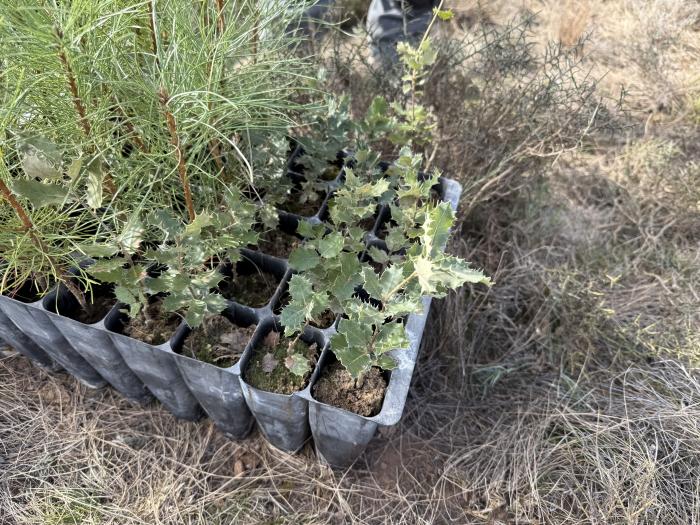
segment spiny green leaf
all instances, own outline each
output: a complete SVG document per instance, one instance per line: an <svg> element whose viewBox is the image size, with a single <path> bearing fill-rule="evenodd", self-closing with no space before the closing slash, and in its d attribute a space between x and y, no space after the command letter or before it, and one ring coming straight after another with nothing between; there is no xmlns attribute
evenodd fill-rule
<svg viewBox="0 0 700 525"><path fill-rule="evenodd" d="M191 300L187 305L187 310L185 316L185 320L188 326L192 328L195 328L201 325L207 311L207 304L201 300ZM165 300L163 305L165 308Z"/></svg>
<svg viewBox="0 0 700 525"><path fill-rule="evenodd" d="M399 291L398 288L404 280L404 274L403 267L399 265L394 265L384 269L379 280L382 292L382 298L389 300L391 300L391 294Z"/></svg>
<svg viewBox="0 0 700 525"><path fill-rule="evenodd" d="M152 223L166 234L164 240L165 241L176 237L182 228L182 224L170 210L161 209L152 214Z"/></svg>
<svg viewBox="0 0 700 525"><path fill-rule="evenodd" d="M343 366L354 379L357 379L371 367L371 360L365 348L349 345L344 334L338 333L332 336L331 343L332 350Z"/></svg>
<svg viewBox="0 0 700 525"><path fill-rule="evenodd" d="M224 311L228 306L228 301L224 297L217 293L209 293L203 298L207 306L207 311L210 313L220 313Z"/></svg>
<svg viewBox="0 0 700 525"><path fill-rule="evenodd" d="M432 294L435 290L433 283L435 279L433 273L433 263L430 259L423 257L418 257L413 260L414 269L421 287L422 294L427 295Z"/></svg>
<svg viewBox="0 0 700 525"><path fill-rule="evenodd" d="M306 246L302 246L297 248L290 254L289 263L294 270L301 271L309 270L317 266L321 260L316 251L312 248Z"/></svg>
<svg viewBox="0 0 700 525"><path fill-rule="evenodd" d="M384 370L392 370L396 368L397 364L394 358L390 355L385 353L378 356L375 364Z"/></svg>
<svg viewBox="0 0 700 525"><path fill-rule="evenodd" d="M119 285L115 287L114 292L116 299L120 302L129 305L133 304L138 302L138 298L127 288Z"/></svg>
<svg viewBox="0 0 700 525"><path fill-rule="evenodd" d="M381 300L382 296L382 288L379 281L379 278L375 272L372 268L367 266L362 268L363 283L363 287L366 292L372 297L377 300Z"/></svg>
<svg viewBox="0 0 700 525"><path fill-rule="evenodd" d="M90 244L88 245L80 245L77 247L80 252L90 257L109 257L116 254L119 248L113 245L105 244Z"/></svg>
<svg viewBox="0 0 700 525"><path fill-rule="evenodd" d="M67 171L67 175L73 182L79 176L82 165L82 159L78 158L72 162Z"/></svg>
<svg viewBox="0 0 700 525"><path fill-rule="evenodd" d="M372 338L372 327L357 320L353 319L341 319L338 328L338 333L343 334L346 338L347 342L349 346L358 347L366 350Z"/></svg>
<svg viewBox="0 0 700 525"><path fill-rule="evenodd" d="M68 193L68 189L56 184L46 183L28 179L17 179L12 184L12 189L14 193L27 199L34 207L39 208L51 205L62 205L67 199Z"/></svg>
<svg viewBox="0 0 700 525"><path fill-rule="evenodd" d="M298 222L297 229L297 233L304 237L311 238L315 237L315 230L312 223L306 220L302 220Z"/></svg>
<svg viewBox="0 0 700 525"><path fill-rule="evenodd" d="M91 208L96 209L102 205L103 197L103 176L101 171L96 165L87 171L86 194L86 202Z"/></svg>
<svg viewBox="0 0 700 525"><path fill-rule="evenodd" d="M202 230L212 224L212 215L207 212L203 212L196 215L194 220L186 226L185 230L186 234L193 236L197 236L201 234Z"/></svg>
<svg viewBox="0 0 700 525"><path fill-rule="evenodd" d="M321 256L326 259L330 259L336 257L343 250L344 242L343 236L338 232L332 232L327 235L318 241L318 250Z"/></svg>
<svg viewBox="0 0 700 525"><path fill-rule="evenodd" d="M480 271L470 267L469 263L457 257L445 255L438 260L434 267L434 278L444 289L455 289L466 283L491 285L491 280Z"/></svg>
<svg viewBox="0 0 700 525"><path fill-rule="evenodd" d="M87 268L88 273L98 280L105 283L119 283L125 281L126 274L123 268L125 261L118 258L113 259L99 260Z"/></svg>
<svg viewBox="0 0 700 525"><path fill-rule="evenodd" d="M425 216L425 220L423 226L423 233L421 237L422 244L426 247L426 251L430 256L434 256L439 252L443 250L449 236L449 230L454 221L454 213L449 203L443 202L428 211Z"/></svg>
<svg viewBox="0 0 700 525"><path fill-rule="evenodd" d="M285 366L294 374L300 377L304 377L310 370L310 365L309 360L305 356L300 353L294 353L285 358Z"/></svg>
<svg viewBox="0 0 700 525"><path fill-rule="evenodd" d="M409 347L409 341L406 335L404 324L397 322L391 322L382 325L375 340L374 351L377 354L381 354L396 349L401 349Z"/></svg>
<svg viewBox="0 0 700 525"><path fill-rule="evenodd" d="M284 332L285 336L289 337L301 330L306 320L306 312L302 305L294 302L289 302L282 310L280 314L280 322L284 327Z"/></svg>
<svg viewBox="0 0 700 525"><path fill-rule="evenodd" d="M138 250L142 240L143 234L145 230L138 218L134 216L126 223L120 235L118 236L117 241L123 251L132 254Z"/></svg>
<svg viewBox="0 0 700 525"><path fill-rule="evenodd" d="M368 250L368 254L375 263L384 264L389 262L389 255L385 251L380 249L376 246L370 246Z"/></svg>

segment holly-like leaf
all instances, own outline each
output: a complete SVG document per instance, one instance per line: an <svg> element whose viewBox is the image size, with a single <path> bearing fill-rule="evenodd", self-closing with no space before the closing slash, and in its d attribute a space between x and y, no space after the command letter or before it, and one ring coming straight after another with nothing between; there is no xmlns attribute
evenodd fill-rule
<svg viewBox="0 0 700 525"><path fill-rule="evenodd" d="M280 321L284 328L284 332L286 336L290 336L300 331L306 322L311 319L321 311L325 310L328 305L326 293L315 293L313 289L311 281L306 276L299 274L294 274L290 280L289 289L291 300L283 309L280 315Z"/></svg>
<svg viewBox="0 0 700 525"><path fill-rule="evenodd" d="M116 257L115 259L105 259L96 261L96 262L88 267L87 270L95 279L105 283L118 283L124 281L125 276L124 265L125 261Z"/></svg>
<svg viewBox="0 0 700 525"><path fill-rule="evenodd" d="M306 320L306 312L304 308L297 304L290 301L282 310L280 314L280 321L284 328L284 332L286 336L291 336L302 328Z"/></svg>
<svg viewBox="0 0 700 525"><path fill-rule="evenodd" d="M294 274L290 280L289 289L293 299L305 304L313 301L314 295L312 284L308 278L299 274Z"/></svg>
<svg viewBox="0 0 700 525"><path fill-rule="evenodd" d="M366 348L354 346L349 344L345 335L341 333L336 333L331 339L331 347L335 355L339 360L343 366L354 379L358 379L362 374L367 372L370 368L372 363Z"/></svg>
<svg viewBox="0 0 700 525"><path fill-rule="evenodd" d="M398 297L395 297L384 305L383 313L388 317L401 317L413 313L422 313L423 309L423 305L421 297L417 297L412 295L405 295L405 294Z"/></svg>
<svg viewBox="0 0 700 525"><path fill-rule="evenodd" d="M385 264L389 262L389 255L385 251L380 249L376 246L370 246L368 250L368 254L374 262L381 264Z"/></svg>
<svg viewBox="0 0 700 525"><path fill-rule="evenodd" d="M258 215L262 223L265 227L269 229L274 229L278 227L279 221L279 212L271 205L267 203L263 203L260 207L258 211Z"/></svg>
<svg viewBox="0 0 700 525"><path fill-rule="evenodd" d="M491 285L491 281L489 277L485 276L482 272L471 267L468 262L456 257L445 255L440 258L433 267L434 271L433 281L439 283L441 288L445 290L450 289L455 289L466 283Z"/></svg>
<svg viewBox="0 0 700 525"><path fill-rule="evenodd" d="M409 341L406 335L404 324L397 322L391 322L382 325L375 340L374 349L375 354L381 354L396 349L408 348L409 344Z"/></svg>
<svg viewBox="0 0 700 525"><path fill-rule="evenodd" d="M305 356L300 353L294 353L285 358L285 366L294 374L300 377L304 377L310 370L310 365L309 361Z"/></svg>
<svg viewBox="0 0 700 525"><path fill-rule="evenodd" d="M467 262L452 256L443 255L435 259L429 259L424 256L418 256L412 260L414 267L423 295L430 295L443 296L449 290L458 288L467 282L475 284L479 283L490 285L490 279L484 275L481 271L471 268Z"/></svg>
<svg viewBox="0 0 700 525"><path fill-rule="evenodd" d="M160 229L166 234L163 240L166 241L175 238L181 230L182 226L181 222L177 219L173 213L168 210L163 209L155 211L152 216L152 223Z"/></svg>
<svg viewBox="0 0 700 525"><path fill-rule="evenodd" d="M320 262L320 258L315 250L307 246L302 246L297 248L290 254L289 261L290 266L295 270L300 271L304 271L309 270L317 266Z"/></svg>
<svg viewBox="0 0 700 525"><path fill-rule="evenodd" d="M103 197L103 175L98 166L93 164L90 169L87 170L86 195L86 202L91 208L96 209L102 205Z"/></svg>
<svg viewBox="0 0 700 525"><path fill-rule="evenodd" d="M426 251L430 256L434 256L443 250L449 236L449 230L454 221L454 213L449 203L443 202L426 212L423 228L423 232L421 239L422 244L426 247Z"/></svg>
<svg viewBox="0 0 700 525"><path fill-rule="evenodd" d="M224 297L217 293L208 293L204 298L207 308L208 313L220 313L224 311L228 306L228 301Z"/></svg>
<svg viewBox="0 0 700 525"><path fill-rule="evenodd" d="M130 305L139 302L138 298L127 288L123 286L114 286L114 297L121 303Z"/></svg>
<svg viewBox="0 0 700 525"><path fill-rule="evenodd" d="M80 173L82 166L82 159L78 158L72 162L67 171L67 175L71 181L76 180Z"/></svg>
<svg viewBox="0 0 700 525"><path fill-rule="evenodd" d="M17 179L12 184L12 189L14 193L27 199L34 207L39 208L51 205L61 205L67 200L68 194L68 189L57 184L45 183L28 179Z"/></svg>
<svg viewBox="0 0 700 525"><path fill-rule="evenodd" d="M414 259L413 261L414 269L417 275L418 281L421 287L421 291L423 295L429 295L436 291L434 285L435 277L433 274L433 262L427 258L422 256Z"/></svg>
<svg viewBox="0 0 700 525"><path fill-rule="evenodd" d="M315 237L315 230L313 225L311 222L304 220L300 220L297 225L297 233L302 236L307 238L311 238Z"/></svg>
<svg viewBox="0 0 700 525"><path fill-rule="evenodd" d="M207 305L205 301L199 300L191 300L187 305L187 311L185 317L186 322L189 327L194 328L200 326L204 319L207 309ZM165 308L165 300L163 306Z"/></svg>
<svg viewBox="0 0 700 525"><path fill-rule="evenodd" d="M343 250L344 242L343 236L338 232L332 232L327 235L318 241L318 250L321 256L326 259L330 259L336 257Z"/></svg>
<svg viewBox="0 0 700 525"><path fill-rule="evenodd" d="M390 301L393 295L399 291L399 288L404 280L404 276L403 267L400 265L392 265L384 270L381 275L379 281L382 292L382 299Z"/></svg>
<svg viewBox="0 0 700 525"><path fill-rule="evenodd" d="M372 326L355 319L341 319L338 328L338 333L344 335L349 346L357 347L367 352L372 336Z"/></svg>
<svg viewBox="0 0 700 525"><path fill-rule="evenodd" d="M132 254L138 250L142 240L143 234L145 230L140 221L137 217L132 217L125 225L120 235L118 236L117 241L123 251Z"/></svg>
<svg viewBox="0 0 700 525"><path fill-rule="evenodd" d="M364 290L372 297L377 300L381 300L382 296L382 288L379 281L379 278L373 269L366 266L362 268L363 286Z"/></svg>
<svg viewBox="0 0 700 525"><path fill-rule="evenodd" d="M185 231L187 235L195 236L199 236L203 229L211 225L213 220L212 215L206 212L203 212L196 215L194 220L186 226Z"/></svg>
<svg viewBox="0 0 700 525"><path fill-rule="evenodd" d="M91 244L87 245L80 245L77 247L80 252L90 257L109 257L115 255L118 251L118 247L108 244Z"/></svg>
<svg viewBox="0 0 700 525"><path fill-rule="evenodd" d="M390 355L385 353L379 356L376 361L376 365L385 370L392 370L396 368L397 364L394 358Z"/></svg>

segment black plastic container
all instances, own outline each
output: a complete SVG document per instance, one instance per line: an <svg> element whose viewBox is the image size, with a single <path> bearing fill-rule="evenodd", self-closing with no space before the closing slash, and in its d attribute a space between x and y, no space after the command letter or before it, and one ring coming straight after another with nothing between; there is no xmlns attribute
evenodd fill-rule
<svg viewBox="0 0 700 525"><path fill-rule="evenodd" d="M244 438L250 431L254 423L253 417L245 401L239 379L239 364L235 363L232 367L222 368L182 354L181 348L185 339L192 329L185 325L181 329L181 337L173 342L174 359L187 386L209 417L226 436L235 440ZM258 317L255 312L231 303L223 314L232 323L239 326L249 326L258 323Z"/></svg>
<svg viewBox="0 0 700 525"><path fill-rule="evenodd" d="M250 385L244 379L245 371L254 351L271 330L282 331L275 317L270 316L264 318L259 322L257 330L240 361L237 370L245 399L263 434L272 445L284 451L293 453L299 450L309 438L311 434L308 419L308 402L300 393L309 390L318 375L318 364L314 369L308 385L301 392L286 394L265 391ZM326 344L322 331L308 326L301 338L307 344L317 343L319 350L319 354Z"/></svg>
<svg viewBox="0 0 700 525"><path fill-rule="evenodd" d="M126 364L129 368L146 386L151 393L175 416L181 419L192 421L198 421L204 414L197 400L190 391L181 375L176 362L176 355L172 350L170 341L157 346L151 345L123 334L122 331L128 319L126 314L122 309L125 305L117 304L110 312L103 322L105 330ZM171 340L184 337L184 332L181 328L176 331Z"/></svg>
<svg viewBox="0 0 700 525"><path fill-rule="evenodd" d="M24 302L4 296L0 296L0 309L23 333L29 339L54 361L60 365L82 383L90 388L103 388L107 383L93 367L79 354L54 325L49 318L50 313L43 307L41 299L31 302Z"/></svg>
<svg viewBox="0 0 700 525"><path fill-rule="evenodd" d="M321 402L313 398L313 381L309 388L297 394L309 403L309 422L318 456L331 465L337 467L348 467L361 455L379 427L390 427L396 425L402 416L431 303L431 297L423 297L423 313L409 315L406 322L406 328L409 341L409 348L393 350L392 354L398 365L391 373L381 410L377 415L370 417L363 416ZM457 209L462 189L460 184L450 179L440 178L438 190L442 200L449 202L453 209ZM323 355L319 364L319 370L332 362L331 347ZM369 234L368 244L378 241L374 234ZM374 229L385 219L381 215ZM324 335L329 338L333 332L329 330Z"/></svg>
<svg viewBox="0 0 700 525"><path fill-rule="evenodd" d="M33 353L38 349L62 365L71 373L90 386L100 386L105 383L95 369L100 369L113 385L130 397L139 400L143 383L176 417L196 421L206 412L229 438L238 439L246 436L255 420L269 442L276 447L289 452L297 451L312 437L319 457L334 466L345 467L353 463L362 453L379 428L396 425L402 416L431 302L430 297L423 297L423 313L410 315L405 319L410 347L392 352L398 366L389 374L387 390L379 413L371 417L366 417L320 402L313 397L313 387L324 368L335 360L330 343L336 324L326 329L305 328L304 341L317 343L321 353L308 385L301 391L286 395L263 391L245 383L245 371L255 349L271 329L279 329L277 314L292 272L286 260L268 256L258 251L242 250L243 259L236 274L244 276L249 269L266 271L275 275L279 283L271 299L264 306L252 307L233 300L226 312L232 322L245 325L255 323L257 327L239 362L228 368L221 368L178 353L190 328L182 324L167 343L154 346L121 334L126 317L117 304L103 320L92 325L84 325L51 312L39 301L27 304L7 297L0 297L0 337L41 364L41 354ZM457 182L441 178L437 187L440 196L456 209L462 189ZM382 223L389 219L387 207L377 211L375 223L365 237L367 244L382 245L375 234ZM301 217L282 213L285 228L293 230ZM306 219L317 223L327 210L326 201L317 215ZM329 187L342 184L342 173ZM105 372L109 366L115 374Z"/></svg>
<svg viewBox="0 0 700 525"><path fill-rule="evenodd" d="M41 367L51 372L56 372L62 370L62 367L57 363L32 340L23 333L3 312L0 304L0 336L3 342Z"/></svg>
<svg viewBox="0 0 700 525"><path fill-rule="evenodd" d="M106 331L103 319L91 324L84 324L71 317L81 308L76 299L63 287L59 287L44 298L42 302L45 309L50 312L49 319L82 357L113 387L128 399L139 404L149 403L153 398L144 384L131 370L127 365ZM107 293L107 290L98 289L94 293Z"/></svg>

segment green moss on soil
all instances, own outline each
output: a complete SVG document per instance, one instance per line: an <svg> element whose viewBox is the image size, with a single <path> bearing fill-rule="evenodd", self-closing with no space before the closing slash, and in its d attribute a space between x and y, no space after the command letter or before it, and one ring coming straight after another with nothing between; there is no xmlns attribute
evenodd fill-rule
<svg viewBox="0 0 700 525"><path fill-rule="evenodd" d="M159 345L168 341L181 323L181 317L174 313L164 313L161 308L161 300L156 300L147 307L146 311L142 310L135 318L128 320L123 330L124 334L152 345Z"/></svg>
<svg viewBox="0 0 700 525"><path fill-rule="evenodd" d="M185 340L181 353L199 360L219 367L226 368L233 366L239 359L255 330L256 325L245 327L237 326L221 315L207 317L202 324L190 333Z"/></svg>
<svg viewBox="0 0 700 525"><path fill-rule="evenodd" d="M269 335L258 348L256 348L244 374L245 381L250 385L258 389L287 395L304 389L307 385L317 358L318 350L316 344L308 345L299 339L292 348L292 353L300 353L309 357L309 372L302 377L296 375L289 371L285 365L285 360L288 354L288 346L292 339L281 337L274 344L270 344ZM276 363L269 373L266 369L270 369L270 363Z"/></svg>

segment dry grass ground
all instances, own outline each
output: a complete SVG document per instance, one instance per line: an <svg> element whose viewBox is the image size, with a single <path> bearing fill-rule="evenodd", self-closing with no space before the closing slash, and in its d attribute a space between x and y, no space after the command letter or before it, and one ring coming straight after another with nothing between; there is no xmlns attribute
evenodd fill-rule
<svg viewBox="0 0 700 525"><path fill-rule="evenodd" d="M452 55L450 67L436 70L429 94L440 117L440 145L432 161L465 184L460 233L452 247L486 269L496 281L492 288L464 290L435 305L404 419L397 428L379 435L353 469L335 472L316 463L310 447L296 457L271 450L257 434L239 444L227 441L208 424L179 423L159 407L133 408L110 391L90 392L65 375L48 376L14 355L0 360L0 524L111 524L560 523L700 523L700 185L700 8L696 2L679 0L499 1L453 1L458 17L447 31L464 40L465 55ZM353 91L360 106L373 79L353 68L332 70L334 82ZM507 28L510 19L531 13L528 29ZM621 108L616 103L621 88L627 93ZM564 50L545 45L554 39Z"/></svg>

